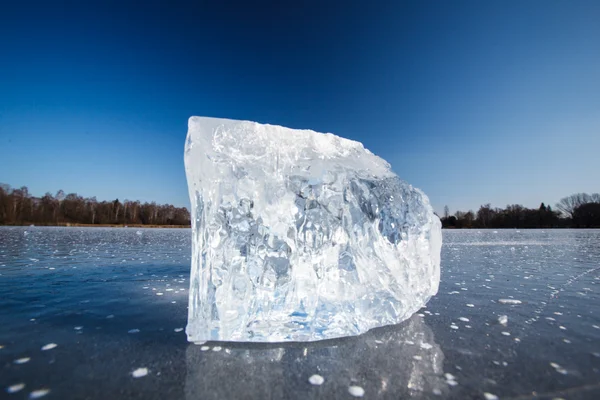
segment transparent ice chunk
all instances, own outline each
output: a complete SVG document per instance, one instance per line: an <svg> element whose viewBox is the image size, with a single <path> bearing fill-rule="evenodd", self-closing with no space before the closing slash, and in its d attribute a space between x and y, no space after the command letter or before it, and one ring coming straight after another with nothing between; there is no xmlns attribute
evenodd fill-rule
<svg viewBox="0 0 600 400"><path fill-rule="evenodd" d="M187 335L189 341L200 342L210 340L272 342L321 340L363 333L372 328L404 321L424 305L438 290L440 271L441 225L424 193L401 180L392 172L388 163L365 149L361 143L333 135L242 121L200 117L191 117L184 156L192 210L192 257Z"/></svg>

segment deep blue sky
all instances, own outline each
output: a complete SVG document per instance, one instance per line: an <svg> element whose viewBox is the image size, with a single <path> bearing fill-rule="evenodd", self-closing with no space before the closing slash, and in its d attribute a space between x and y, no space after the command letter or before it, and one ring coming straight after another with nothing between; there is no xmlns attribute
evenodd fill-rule
<svg viewBox="0 0 600 400"><path fill-rule="evenodd" d="M563 196L579 191L600 192L600 1L380 1L299 1L249 2L214 1L185 3L169 2L86 1L56 2L3 1L0 13L0 181L16 186L27 185L34 196L61 189L100 199L137 199L189 206L183 163L183 149L189 115L200 115L244 119L333 133L363 142L368 149L388 160L402 178L426 191L438 212L446 205L465 210L489 202L496 206L517 203L535 207L542 201L553 204Z"/></svg>

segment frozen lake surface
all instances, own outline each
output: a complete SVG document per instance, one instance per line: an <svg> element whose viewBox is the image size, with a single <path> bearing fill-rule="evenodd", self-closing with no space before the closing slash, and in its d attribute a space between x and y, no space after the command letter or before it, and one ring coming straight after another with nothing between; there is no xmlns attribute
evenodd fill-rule
<svg viewBox="0 0 600 400"><path fill-rule="evenodd" d="M427 398L600 399L600 230L521 230L444 231L440 292L416 315L399 325L377 329L358 337L304 344L270 344L207 343L203 346L187 344L185 332L190 253L190 231L161 229L0 227L0 398L108 399L343 398Z"/></svg>

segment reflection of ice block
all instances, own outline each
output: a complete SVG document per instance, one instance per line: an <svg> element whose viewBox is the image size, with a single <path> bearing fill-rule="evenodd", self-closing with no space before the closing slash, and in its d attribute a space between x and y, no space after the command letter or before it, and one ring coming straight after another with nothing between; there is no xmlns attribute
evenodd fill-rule
<svg viewBox="0 0 600 400"><path fill-rule="evenodd" d="M443 370L445 357L432 332L421 317L416 315L399 325L373 330L364 335L314 343L297 344L229 343L220 352L202 351L200 346L189 346L186 351L186 367L185 398L202 400L240 398L269 399L326 399L351 398L348 394L348 385L357 384L365 388L365 398L400 399L433 399L439 393L443 399L449 393ZM308 379L315 372L324 377L325 384L317 388L311 386Z"/></svg>
<svg viewBox="0 0 600 400"><path fill-rule="evenodd" d="M273 342L284 341L311 341L359 334L378 326L397 323L408 318L437 292L440 271L441 228L425 194L400 180L391 170L388 163L365 149L361 143L308 130L296 130L244 121L191 117L185 149L185 165L192 207L193 248L187 333L190 341L220 340Z"/></svg>

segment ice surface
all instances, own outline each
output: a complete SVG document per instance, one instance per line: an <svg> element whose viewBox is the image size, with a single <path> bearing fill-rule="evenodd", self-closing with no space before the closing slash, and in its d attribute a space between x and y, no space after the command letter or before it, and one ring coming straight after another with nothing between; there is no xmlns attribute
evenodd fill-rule
<svg viewBox="0 0 600 400"><path fill-rule="evenodd" d="M388 163L364 148L362 144L333 135L250 122L200 117L191 117L185 148L185 164L192 209L192 257L187 334L191 342L211 340L277 342L286 341L309 341L361 334L374 327L397 323L408 318L428 301L438 290L440 271L441 225L424 194L401 180L392 172Z"/></svg>

